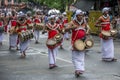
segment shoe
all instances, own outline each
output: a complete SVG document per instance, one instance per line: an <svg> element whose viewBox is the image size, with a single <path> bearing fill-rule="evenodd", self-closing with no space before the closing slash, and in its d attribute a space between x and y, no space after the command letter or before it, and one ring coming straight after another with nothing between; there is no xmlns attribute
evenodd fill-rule
<svg viewBox="0 0 120 80"><path fill-rule="evenodd" d="M17 46L16 50L20 50Z"/></svg>
<svg viewBox="0 0 120 80"><path fill-rule="evenodd" d="M114 58L110 61L116 62L117 60L118 59Z"/></svg>
<svg viewBox="0 0 120 80"><path fill-rule="evenodd" d="M54 67L59 67L56 65L54 65Z"/></svg>
<svg viewBox="0 0 120 80"><path fill-rule="evenodd" d="M35 44L38 44L40 42L36 41Z"/></svg>
<svg viewBox="0 0 120 80"><path fill-rule="evenodd" d="M26 56L26 53L24 51L23 55Z"/></svg>
<svg viewBox="0 0 120 80"><path fill-rule="evenodd" d="M71 39L68 38L65 40L69 41Z"/></svg>
<svg viewBox="0 0 120 80"><path fill-rule="evenodd" d="M60 49L64 49L62 45L61 44Z"/></svg>
<svg viewBox="0 0 120 80"><path fill-rule="evenodd" d="M54 68L59 66L51 64L49 67L49 69L53 69Z"/></svg>
<svg viewBox="0 0 120 80"><path fill-rule="evenodd" d="M10 45L9 50L11 50L11 46Z"/></svg>
<svg viewBox="0 0 120 80"><path fill-rule="evenodd" d="M76 78L80 77L80 74L76 73L75 72L75 76Z"/></svg>
<svg viewBox="0 0 120 80"><path fill-rule="evenodd" d="M25 58L25 55L22 53L20 57L21 58Z"/></svg>
<svg viewBox="0 0 120 80"><path fill-rule="evenodd" d="M79 70L75 71L75 77L77 78L81 76L79 75L82 75L84 71L77 71Z"/></svg>
<svg viewBox="0 0 120 80"><path fill-rule="evenodd" d="M102 61L109 62L116 62L118 60L115 58L103 58Z"/></svg>

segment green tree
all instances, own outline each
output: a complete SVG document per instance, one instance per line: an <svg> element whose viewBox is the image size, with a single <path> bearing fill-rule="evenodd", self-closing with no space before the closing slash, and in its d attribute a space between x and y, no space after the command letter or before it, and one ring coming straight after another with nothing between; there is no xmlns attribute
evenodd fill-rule
<svg viewBox="0 0 120 80"><path fill-rule="evenodd" d="M67 5L68 7L72 2L73 4L74 0L30 0L33 1L36 3L38 3L42 5L46 5L51 8L54 8L64 11ZM20 0L23 1L31 1L29 0Z"/></svg>

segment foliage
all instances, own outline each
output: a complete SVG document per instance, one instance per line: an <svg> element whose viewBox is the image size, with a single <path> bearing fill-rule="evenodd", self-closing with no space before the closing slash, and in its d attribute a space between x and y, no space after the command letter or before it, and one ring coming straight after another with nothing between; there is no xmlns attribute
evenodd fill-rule
<svg viewBox="0 0 120 80"><path fill-rule="evenodd" d="M61 10L65 10L65 7L73 2L75 0L30 0L33 1L36 3L38 3L42 5L46 5L51 8L55 8ZM25 1L31 1L29 0L22 0Z"/></svg>

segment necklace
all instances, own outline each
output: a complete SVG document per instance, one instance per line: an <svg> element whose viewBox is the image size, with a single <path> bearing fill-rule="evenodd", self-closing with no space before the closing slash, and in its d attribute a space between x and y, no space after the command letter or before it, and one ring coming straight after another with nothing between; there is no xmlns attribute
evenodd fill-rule
<svg viewBox="0 0 120 80"><path fill-rule="evenodd" d="M80 21L79 22L76 18L77 23L80 25L83 23L83 19Z"/></svg>
<svg viewBox="0 0 120 80"><path fill-rule="evenodd" d="M48 23L48 28L52 30L56 30L58 27L58 25L56 24L52 25L51 23Z"/></svg>
<svg viewBox="0 0 120 80"><path fill-rule="evenodd" d="M106 19L110 16L108 14L106 16L104 15L103 14L103 18Z"/></svg>

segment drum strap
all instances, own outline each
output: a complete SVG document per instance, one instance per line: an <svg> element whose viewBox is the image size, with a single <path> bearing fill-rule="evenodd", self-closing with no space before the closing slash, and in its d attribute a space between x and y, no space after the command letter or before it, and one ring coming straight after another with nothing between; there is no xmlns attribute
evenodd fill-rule
<svg viewBox="0 0 120 80"><path fill-rule="evenodd" d="M75 35L74 39L73 39L72 44L73 46L73 43L76 38L78 34L79 29Z"/></svg>

